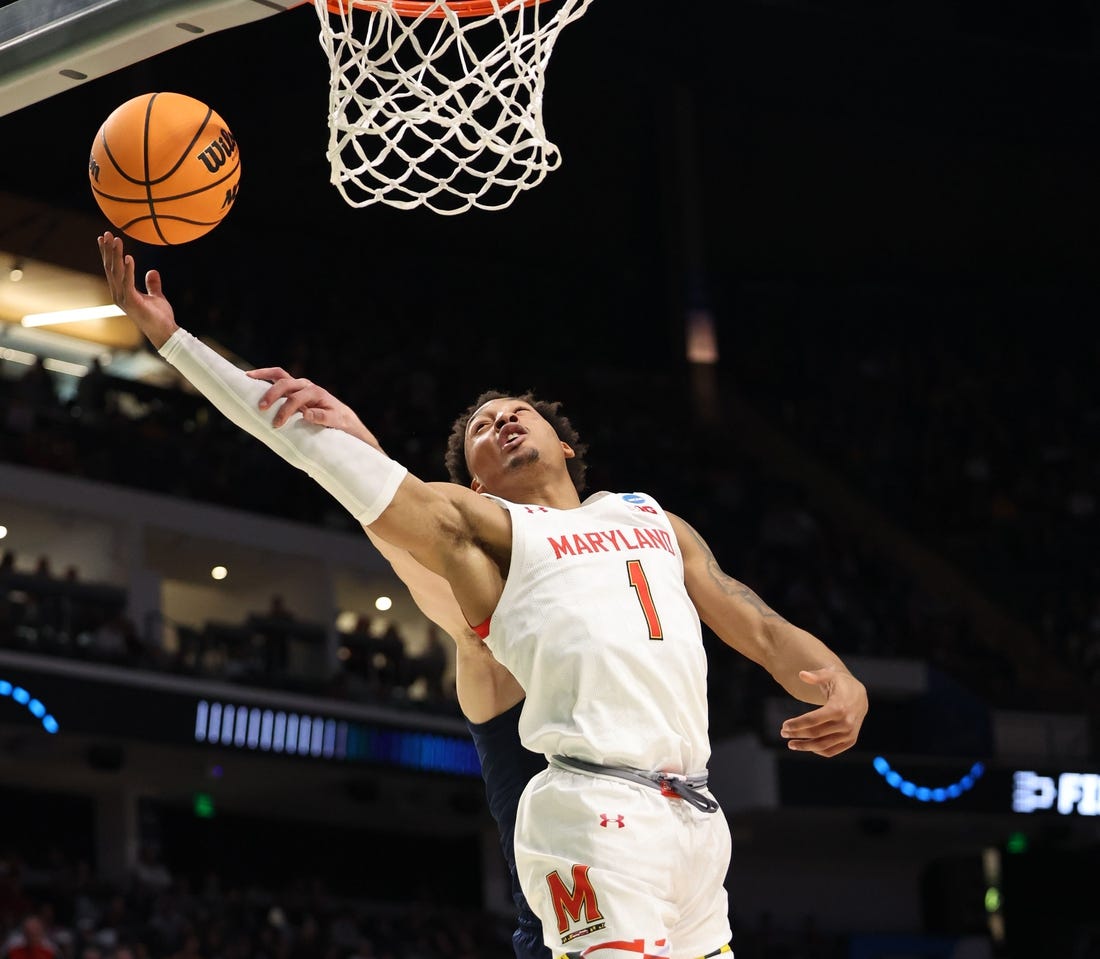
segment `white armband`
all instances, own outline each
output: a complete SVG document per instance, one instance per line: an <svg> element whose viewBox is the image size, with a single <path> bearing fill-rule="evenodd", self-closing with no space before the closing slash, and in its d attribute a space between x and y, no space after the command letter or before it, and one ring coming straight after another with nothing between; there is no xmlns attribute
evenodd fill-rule
<svg viewBox="0 0 1100 959"><path fill-rule="evenodd" d="M270 411L261 411L257 405L270 384L251 378L182 328L176 330L159 350L160 355L174 367L220 411L235 424L262 441L292 465L304 471L347 509L355 519L364 525L372 524L389 505L407 472L406 468L364 442L338 430L307 423L301 416L295 416L278 430L271 425L279 404L274 404Z"/></svg>

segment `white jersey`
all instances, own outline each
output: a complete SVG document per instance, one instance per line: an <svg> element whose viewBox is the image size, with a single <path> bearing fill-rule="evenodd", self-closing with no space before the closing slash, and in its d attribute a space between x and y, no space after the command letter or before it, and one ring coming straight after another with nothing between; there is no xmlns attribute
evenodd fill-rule
<svg viewBox="0 0 1100 959"><path fill-rule="evenodd" d="M495 657L510 670L527 694L518 727L526 748L548 755L565 755L595 763L686 775L704 773L710 754L706 684L707 665L698 615L685 587L682 557L670 521L657 502L642 493L603 493L587 498L579 508L565 510L511 503L492 497L511 512L512 556L505 587L490 621L486 642Z"/></svg>

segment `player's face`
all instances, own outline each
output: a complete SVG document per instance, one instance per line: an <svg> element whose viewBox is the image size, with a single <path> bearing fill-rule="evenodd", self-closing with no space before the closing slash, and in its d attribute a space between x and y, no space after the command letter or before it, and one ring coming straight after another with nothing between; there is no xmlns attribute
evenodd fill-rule
<svg viewBox="0 0 1100 959"><path fill-rule="evenodd" d="M516 398L501 398L487 402L471 416L466 426L465 451L467 465L474 479L472 485L475 490L505 495L511 479L521 472L535 466L565 470L565 460L574 455L572 449L558 437L553 427L529 404Z"/></svg>

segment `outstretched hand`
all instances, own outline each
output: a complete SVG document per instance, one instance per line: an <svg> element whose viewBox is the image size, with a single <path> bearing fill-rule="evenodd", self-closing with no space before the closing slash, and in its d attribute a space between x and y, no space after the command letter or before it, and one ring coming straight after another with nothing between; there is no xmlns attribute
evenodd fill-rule
<svg viewBox="0 0 1100 959"><path fill-rule="evenodd" d="M855 744L868 708L868 700L865 686L849 673L835 667L825 667L815 670L801 670L799 679L820 689L826 700L823 706L783 722L780 732L782 737L788 740L788 747L793 750L809 752L826 757L832 757L848 749Z"/></svg>
<svg viewBox="0 0 1100 959"><path fill-rule="evenodd" d="M282 368L265 368L248 371L247 375L253 379L269 381L272 385L261 398L258 405L261 410L265 410L282 401L271 423L276 428L283 426L295 413L301 413L306 422L343 431L382 451L377 440L352 409L321 387L304 378L295 378Z"/></svg>
<svg viewBox="0 0 1100 959"><path fill-rule="evenodd" d="M169 302L163 295L160 275L156 269L148 271L145 278L146 294L136 289L135 276L136 265L133 256L125 253L122 239L106 231L97 240L109 289L113 300L158 350L178 328L174 318L174 312Z"/></svg>

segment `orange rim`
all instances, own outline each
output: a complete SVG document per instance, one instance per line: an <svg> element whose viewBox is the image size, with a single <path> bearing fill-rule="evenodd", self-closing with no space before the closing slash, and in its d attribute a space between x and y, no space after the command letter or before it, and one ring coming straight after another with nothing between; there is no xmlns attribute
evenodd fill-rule
<svg viewBox="0 0 1100 959"><path fill-rule="evenodd" d="M432 0L393 0L389 3L373 2L369 0L327 0L328 9L335 14L343 14L348 4L359 9L375 11L389 5L399 16L410 18L419 17L432 7L437 8L427 15L433 18L442 18L446 15L440 7L445 7L460 17L484 16L494 12L493 0L446 0L438 4ZM524 0L523 7L529 7L541 2L541 0Z"/></svg>

